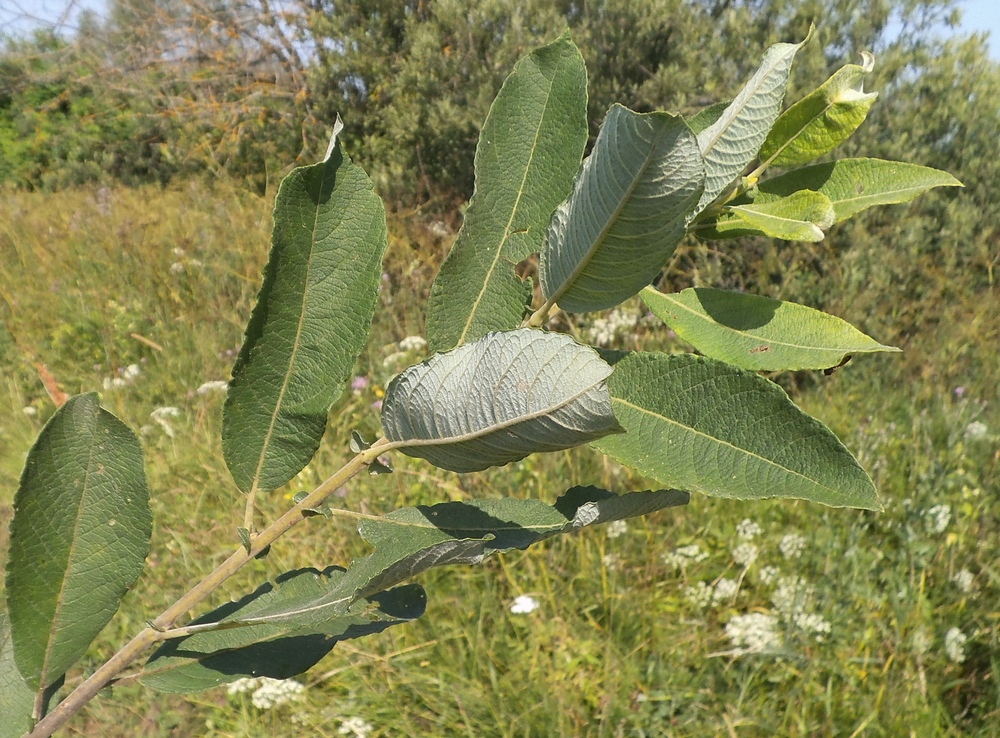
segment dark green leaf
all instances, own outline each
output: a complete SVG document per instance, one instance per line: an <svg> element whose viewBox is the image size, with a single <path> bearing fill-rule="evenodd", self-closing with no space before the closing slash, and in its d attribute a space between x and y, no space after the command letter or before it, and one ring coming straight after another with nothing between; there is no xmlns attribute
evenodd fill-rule
<svg viewBox="0 0 1000 738"><path fill-rule="evenodd" d="M492 331L509 330L519 326L531 299L532 285L516 276L514 265L540 249L545 230L557 205L568 195L579 168L587 138L587 76L583 58L567 33L555 42L531 53L517 64L495 100L483 128L475 157L476 189L457 240L434 282L428 305L427 328L430 351L440 352L479 338Z"/></svg>
<svg viewBox="0 0 1000 738"><path fill-rule="evenodd" d="M271 252L261 287L233 373L223 417L223 453L238 487L245 492L274 489L288 481L310 461L324 434L328 411L345 389L356 358L366 342L374 310L381 273L381 260L386 244L385 210L364 170L352 164L334 135L327 158L322 163L293 170L282 183L276 198Z"/></svg>
<svg viewBox="0 0 1000 738"><path fill-rule="evenodd" d="M857 461L825 425L799 410L779 387L760 376L719 361L686 354L635 353L619 362L609 381L615 413L627 433L598 440L593 445L615 459L664 484L719 497L758 499L777 497L805 499L828 505L879 509L874 485Z"/></svg>
<svg viewBox="0 0 1000 738"><path fill-rule="evenodd" d="M342 589L344 571L330 568L323 572L312 569L296 570L281 576L274 584L266 583L239 601L229 603L196 620L191 626L204 626L206 630L167 642L152 655L144 667L141 682L154 689L170 692L195 692L246 677L265 676L283 680L311 668L340 641L377 633L393 625L408 622L422 615L426 604L425 592L416 584L374 594L364 599L336 596ZM325 598L333 600L324 606L314 604Z"/></svg>
<svg viewBox="0 0 1000 738"><path fill-rule="evenodd" d="M151 517L141 446L133 433L114 416L101 408L96 392L71 397L51 418L30 450L15 499L6 580L8 607L17 666L34 689L50 685L82 656L93 639L110 620L125 593L141 575L151 536Z"/></svg>

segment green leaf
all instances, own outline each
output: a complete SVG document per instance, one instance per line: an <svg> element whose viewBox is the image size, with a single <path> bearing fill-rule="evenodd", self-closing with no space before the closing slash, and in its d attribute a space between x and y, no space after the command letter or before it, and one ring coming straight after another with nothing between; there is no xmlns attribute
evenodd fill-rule
<svg viewBox="0 0 1000 738"><path fill-rule="evenodd" d="M716 360L684 354L635 353L618 362L609 381L615 412L627 434L605 438L593 443L596 448L662 484L721 497L740 499L799 498L829 505L879 509L875 486L854 458L826 426L798 409L778 386L760 376Z"/></svg>
<svg viewBox="0 0 1000 738"><path fill-rule="evenodd" d="M472 472L518 460L532 453L570 448L618 430L605 382L612 369L589 347L579 345L568 336L527 329L503 333L495 333L407 369L388 384L382 410L383 429L391 446L450 471Z"/></svg>
<svg viewBox="0 0 1000 738"><path fill-rule="evenodd" d="M493 332L519 327L532 295L532 284L517 277L514 266L540 249L546 228L557 205L570 193L587 143L587 76L583 58L567 33L553 43L535 51L518 62L494 101L481 133L475 159L476 191L468 207L461 232L434 282L428 303L427 328L429 347L433 353L449 349Z"/></svg>
<svg viewBox="0 0 1000 738"><path fill-rule="evenodd" d="M276 199L271 251L264 278L233 373L223 415L223 453L237 486L245 492L274 489L288 481L310 461L324 434L328 411L344 390L357 357L366 342L376 302L387 235L384 208L364 170L352 164L335 137L342 126L339 120L325 161L293 170L282 182Z"/></svg>
<svg viewBox="0 0 1000 738"><path fill-rule="evenodd" d="M532 544L555 535L576 531L588 526L646 514L665 508L687 504L690 495L677 490L644 491L619 495L593 487L572 487L551 506L539 500L507 498L452 502L397 510L376 520L363 520L359 527L362 537L376 548L371 555L353 562L345 574L342 589L335 596L366 596L438 566L458 564L478 564L494 553L526 548Z"/></svg>
<svg viewBox="0 0 1000 738"><path fill-rule="evenodd" d="M586 160L571 197L555 211L540 262L540 280L545 298L570 312L594 311L617 305L651 282L672 254L685 231L686 217L700 195L705 174L695 138L681 118L660 112L639 115L617 104L610 109L591 154Z"/></svg>
<svg viewBox="0 0 1000 738"><path fill-rule="evenodd" d="M819 242L825 237L824 229L828 229L834 222L834 211L831 201L823 194L809 190L801 190L781 199L726 207L716 219L708 220L691 228L692 232L704 239L720 239L744 236L762 236L802 242Z"/></svg>
<svg viewBox="0 0 1000 738"><path fill-rule="evenodd" d="M795 166L807 163L833 150L847 139L864 121L878 93L865 93L863 89L864 78L874 68L874 57L868 52L862 52L863 65L846 65L832 75L824 84L789 108L778 118L760 149L759 158L769 166Z"/></svg>
<svg viewBox="0 0 1000 738"><path fill-rule="evenodd" d="M816 190L829 198L834 208L836 222L840 222L872 206L908 202L929 189L942 186L963 186L960 182L948 173L931 168L906 163L864 158L843 160L796 169L760 183L754 196L754 203L770 202L790 195L802 189Z"/></svg>
<svg viewBox="0 0 1000 738"><path fill-rule="evenodd" d="M705 162L706 175L704 191L694 212L698 213L719 196L742 172L755 157L777 117L784 97L793 59L804 42L797 44L775 44L767 50L759 68L717 121L698 134L697 140Z"/></svg>
<svg viewBox="0 0 1000 738"><path fill-rule="evenodd" d="M419 585L410 585L372 595L366 599L340 598L320 607L312 604L339 591L344 575L343 570L330 568L322 572L312 569L293 570L237 601L229 603L196 620L191 627L204 626L205 630L186 637L168 641L152 654L143 669L142 683L156 690L181 693L199 691L247 677L265 676L277 679L286 679L308 670L327 654L340 641L380 632L390 626L411 621L423 614L426 604L426 595Z"/></svg>
<svg viewBox="0 0 1000 738"><path fill-rule="evenodd" d="M34 700L34 694L22 677L15 662L9 622L7 615L0 611L0 738L20 738L33 727L31 718Z"/></svg>
<svg viewBox="0 0 1000 738"><path fill-rule="evenodd" d="M112 618L122 598L141 574L151 535L151 515L141 447L135 435L114 416L101 408L96 392L70 398L46 424L28 455L15 499L6 578L8 608L17 665L24 678L36 690L52 684L84 654L92 640Z"/></svg>
<svg viewBox="0 0 1000 738"><path fill-rule="evenodd" d="M880 344L839 318L805 306L764 297L706 288L689 288L675 294L665 294L648 287L639 294L651 311L702 354L749 370L768 371L823 369L838 366L852 353L895 352L900 349Z"/></svg>
<svg viewBox="0 0 1000 738"><path fill-rule="evenodd" d="M688 126L695 135L699 134L710 126L717 122L722 115L730 105L732 101L723 101L712 105L701 110L690 118L686 119Z"/></svg>

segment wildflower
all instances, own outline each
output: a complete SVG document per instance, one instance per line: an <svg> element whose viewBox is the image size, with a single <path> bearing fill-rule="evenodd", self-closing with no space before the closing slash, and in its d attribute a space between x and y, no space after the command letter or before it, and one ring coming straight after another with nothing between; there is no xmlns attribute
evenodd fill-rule
<svg viewBox="0 0 1000 738"><path fill-rule="evenodd" d="M912 647L916 655L925 655L933 644L933 638L925 629L921 627L913 635L911 641Z"/></svg>
<svg viewBox="0 0 1000 738"><path fill-rule="evenodd" d="M415 336L408 336L401 340L398 345L401 352L412 352L421 351L426 348L427 342L423 337L414 335Z"/></svg>
<svg viewBox="0 0 1000 738"><path fill-rule="evenodd" d="M301 701L304 697L305 685L291 679L281 680L261 676L259 685L251 697L252 704L259 709L264 710L273 708L291 702Z"/></svg>
<svg viewBox="0 0 1000 738"><path fill-rule="evenodd" d="M731 599L737 595L739 588L739 583L733 579L723 578L718 581L712 594L712 603L715 604L725 600Z"/></svg>
<svg viewBox="0 0 1000 738"><path fill-rule="evenodd" d="M781 643L780 636L777 631L777 618L773 615L762 613L751 613L732 617L725 627L726 634L732 642L735 647L749 653L759 653L780 647Z"/></svg>
<svg viewBox="0 0 1000 738"><path fill-rule="evenodd" d="M784 535L779 544L779 548L784 558L789 559L799 557L804 549L807 540L802 535L794 533Z"/></svg>
<svg viewBox="0 0 1000 738"><path fill-rule="evenodd" d="M183 263L179 262L173 262L169 268L169 272L173 275L178 275L184 272L184 267Z"/></svg>
<svg viewBox="0 0 1000 738"><path fill-rule="evenodd" d="M38 412L37 408L33 406L26 406L22 408L22 413L26 416L32 417L37 416Z"/></svg>
<svg viewBox="0 0 1000 738"><path fill-rule="evenodd" d="M382 363L384 369L392 369L399 365L406 357L406 352L401 351L397 351L384 358Z"/></svg>
<svg viewBox="0 0 1000 738"><path fill-rule="evenodd" d="M758 577L761 583L765 585L769 585L777 578L781 571L776 566L766 566L758 571Z"/></svg>
<svg viewBox="0 0 1000 738"><path fill-rule="evenodd" d="M988 428L985 424L979 421L972 421L966 428L963 435L966 440L982 440L987 436Z"/></svg>
<svg viewBox="0 0 1000 738"><path fill-rule="evenodd" d="M686 564L700 562L707 558L708 554L702 551L698 545L693 544L687 546L679 547L672 552L669 552L663 555L663 559L664 563L676 570L685 568Z"/></svg>
<svg viewBox="0 0 1000 738"><path fill-rule="evenodd" d="M737 527L737 533L739 537L749 541L753 539L762 532L761 527L755 522L745 518Z"/></svg>
<svg viewBox="0 0 1000 738"><path fill-rule="evenodd" d="M732 551L733 559L739 566L749 567L752 562L757 558L759 551L757 546L749 542L743 542L736 546Z"/></svg>
<svg viewBox="0 0 1000 738"><path fill-rule="evenodd" d="M621 536L628 530L628 526L625 520L615 520L608 524L606 530L606 534L609 539L613 539Z"/></svg>
<svg viewBox="0 0 1000 738"><path fill-rule="evenodd" d="M351 382L351 388L354 395L360 395L369 385L369 379L364 376L355 376Z"/></svg>
<svg viewBox="0 0 1000 738"><path fill-rule="evenodd" d="M602 562L606 569L610 571L614 571L618 568L619 558L616 554L607 554L602 557Z"/></svg>
<svg viewBox="0 0 1000 738"><path fill-rule="evenodd" d="M696 585L685 587L685 598L693 605L697 608L701 609L707 606L712 599L713 591L705 581L699 581Z"/></svg>
<svg viewBox="0 0 1000 738"><path fill-rule="evenodd" d="M955 397L960 399L964 396L966 392L966 388L963 386L959 386L953 389L953 393Z"/></svg>
<svg viewBox="0 0 1000 738"><path fill-rule="evenodd" d="M831 633L831 626L829 622L817 614L813 613L798 613L792 619L792 624L804 631L814 633L817 641L822 641L825 635Z"/></svg>
<svg viewBox="0 0 1000 738"><path fill-rule="evenodd" d="M377 412L381 411L384 402L380 399L372 403L371 403L370 407Z"/></svg>
<svg viewBox="0 0 1000 738"><path fill-rule="evenodd" d="M520 595L515 599L510 608L510 612L514 614L529 614L538 608L541 604L535 598L528 595Z"/></svg>
<svg viewBox="0 0 1000 738"><path fill-rule="evenodd" d="M212 380L202 384L195 392L199 395L205 395L211 392L220 391L224 392L228 390L228 382L224 380Z"/></svg>
<svg viewBox="0 0 1000 738"><path fill-rule="evenodd" d="M945 638L945 651L949 659L956 663L962 663L965 659L965 655L964 646L967 640L967 636L958 628L954 627L947 631Z"/></svg>
<svg viewBox="0 0 1000 738"><path fill-rule="evenodd" d="M772 602L779 613L788 619L794 621L795 616L809 612L815 589L800 577L782 577L778 580L776 589L771 598Z"/></svg>
<svg viewBox="0 0 1000 738"><path fill-rule="evenodd" d="M351 736L354 738L366 738L373 729L372 725L368 723L360 717L351 717L344 721L338 731L340 735Z"/></svg>
<svg viewBox="0 0 1000 738"><path fill-rule="evenodd" d="M244 677L229 684L227 691L229 695L233 695L250 692L254 691L259 685L259 678Z"/></svg>
<svg viewBox="0 0 1000 738"><path fill-rule="evenodd" d="M167 406L155 408L149 416L161 427L168 437L175 438L175 431L169 420L171 418L175 418L181 416L181 409L174 407Z"/></svg>
<svg viewBox="0 0 1000 738"><path fill-rule="evenodd" d="M926 521L928 529L934 533L942 533L947 527L950 521L951 515L951 509L949 505L945 504L940 504L934 506L925 512Z"/></svg>
<svg viewBox="0 0 1000 738"><path fill-rule="evenodd" d="M604 318L598 318L593 321L589 330L589 335L593 343L603 346L608 346L620 335L628 332L635 328L639 319L638 315L625 313L617 308Z"/></svg>
<svg viewBox="0 0 1000 738"><path fill-rule="evenodd" d="M974 575L968 569L962 569L954 574L951 578L951 581L956 584L959 590L967 594L973 590L974 586Z"/></svg>

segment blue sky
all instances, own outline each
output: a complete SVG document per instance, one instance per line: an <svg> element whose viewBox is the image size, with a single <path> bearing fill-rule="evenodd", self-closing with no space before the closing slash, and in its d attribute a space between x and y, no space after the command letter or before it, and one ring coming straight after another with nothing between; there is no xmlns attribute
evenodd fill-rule
<svg viewBox="0 0 1000 738"><path fill-rule="evenodd" d="M25 19L33 19L51 22L64 19L71 24L81 8L90 8L100 11L104 6L104 0L0 0L0 32L25 28ZM960 5L963 10L962 29L966 31L990 31L990 41L991 57L1000 61L1000 0L961 0Z"/></svg>

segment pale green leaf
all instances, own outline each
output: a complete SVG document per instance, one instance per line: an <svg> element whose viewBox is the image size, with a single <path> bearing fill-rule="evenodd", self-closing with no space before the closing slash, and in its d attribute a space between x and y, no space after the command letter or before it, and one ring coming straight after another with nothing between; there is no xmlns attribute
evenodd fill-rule
<svg viewBox="0 0 1000 738"><path fill-rule="evenodd" d="M834 211L831 201L823 194L808 190L801 190L779 200L752 203L725 207L718 217L692 227L691 231L703 239L721 239L756 235L793 241L816 242L825 238L825 231L834 223Z"/></svg>
<svg viewBox="0 0 1000 738"><path fill-rule="evenodd" d="M767 50L759 68L716 122L698 134L697 140L705 162L705 189L693 214L698 213L719 196L743 171L756 156L780 110L794 57L802 44L775 44Z"/></svg>
<svg viewBox="0 0 1000 738"><path fill-rule="evenodd" d="M829 505L879 509L875 488L867 474L834 434L819 421L798 409L778 386L759 375L716 360L685 354L635 353L618 362L609 382L615 412L626 433L594 441L594 447L662 484L714 496L740 499L799 498Z"/></svg>
<svg viewBox="0 0 1000 738"><path fill-rule="evenodd" d="M882 345L839 318L805 306L759 296L706 288L689 288L675 294L665 294L648 287L639 294L649 309L702 354L749 370L766 371L825 369L841 365L851 354L900 351L893 347Z"/></svg>
<svg viewBox="0 0 1000 738"><path fill-rule="evenodd" d="M864 121L878 93L865 93L863 89L864 78L874 68L874 58L869 52L863 52L863 65L846 65L832 75L825 83L781 114L761 147L759 157L766 165L781 166L795 166L807 163L833 150L847 139Z"/></svg>
<svg viewBox="0 0 1000 738"><path fill-rule="evenodd" d="M840 222L870 207L908 202L929 189L942 186L963 186L952 175L939 170L907 163L862 158L843 160L796 169L760 183L754 197L755 204L777 200L803 189L815 190L827 196L833 204L836 222Z"/></svg>
<svg viewBox="0 0 1000 738"><path fill-rule="evenodd" d="M0 612L0 738L20 738L33 727L31 718L34 699L33 691L24 681L15 663L9 621L6 613Z"/></svg>
<svg viewBox="0 0 1000 738"><path fill-rule="evenodd" d="M431 352L440 352L479 338L492 331L509 330L519 326L532 296L532 283L515 275L515 265L541 248L545 230L557 205L570 193L587 141L587 76L583 59L567 32L554 43L537 50L518 62L494 101L481 133L475 160L476 188L459 235L432 286L427 313L427 336Z"/></svg>
<svg viewBox="0 0 1000 738"><path fill-rule="evenodd" d="M579 345L568 336L527 329L493 334L407 369L388 384L382 410L382 424L390 446L451 471L470 472L515 461L535 452L567 449L617 430L605 381L611 370L591 348Z"/></svg>
<svg viewBox="0 0 1000 738"><path fill-rule="evenodd" d="M114 416L101 408L96 392L71 397L46 424L28 455L15 499L6 578L7 600L17 668L35 690L52 684L84 654L93 639L112 618L122 598L142 572L151 534L151 515L141 447L135 435Z"/></svg>
<svg viewBox="0 0 1000 738"><path fill-rule="evenodd" d="M170 692L196 692L247 677L289 678L310 669L340 641L380 632L393 625L412 621L424 613L427 598L420 585L410 585L372 595L365 599L335 598L344 577L343 570L330 568L323 572L312 569L293 570L237 601L228 603L198 619L190 627L194 634L168 641L152 654L143 669L142 683L156 690ZM333 594L333 601L317 607L313 604Z"/></svg>
<svg viewBox="0 0 1000 738"><path fill-rule="evenodd" d="M362 521L359 527L362 537L376 548L371 555L353 562L346 573L340 590L317 604L328 605L332 598L368 596L435 567L456 564L478 564L491 554L524 548L555 535L578 531L584 527L651 513L664 508L688 504L689 494L675 490L645 491L619 495L593 487L573 487L552 505L533 499L484 499L400 509L378 519Z"/></svg>
<svg viewBox="0 0 1000 738"><path fill-rule="evenodd" d="M686 217L701 193L704 171L696 140L681 118L664 113L638 114L616 104L609 111L592 152L585 162L570 198L555 211L540 260L540 279L544 296L567 311L580 312L599 310L617 305L651 282L672 254L685 231Z"/></svg>
<svg viewBox="0 0 1000 738"><path fill-rule="evenodd" d="M324 434L328 411L344 390L357 357L366 342L376 302L381 273L381 260L387 241L384 208L364 170L351 163L334 135L327 158L319 164L296 169L283 180L276 199L271 251L264 278L233 373L223 415L223 453L240 490L274 489L288 481L310 461Z"/></svg>

